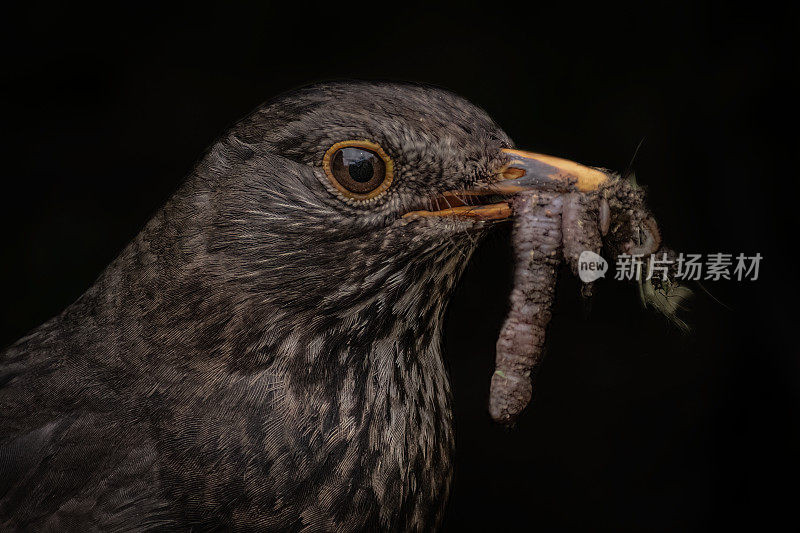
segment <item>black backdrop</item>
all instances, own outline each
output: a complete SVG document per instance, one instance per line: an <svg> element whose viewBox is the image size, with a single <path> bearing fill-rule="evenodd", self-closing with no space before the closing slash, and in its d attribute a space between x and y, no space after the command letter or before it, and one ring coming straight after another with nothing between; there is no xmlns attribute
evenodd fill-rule
<svg viewBox="0 0 800 533"><path fill-rule="evenodd" d="M795 226L791 183L797 180L795 114L797 60L791 51L798 15L760 3L744 11L722 3L649 3L647 7L532 4L525 13L511 8L339 2L288 10L265 3L239 8L142 6L124 11L35 3L6 14L2 39L2 236L0 344L8 344L73 301L158 208L218 134L262 101L297 85L329 78L417 80L445 86L486 108L521 147L617 169L626 168L639 141L645 139L634 166L671 246L687 252L761 253L765 257L759 281L707 283L726 308L700 293L688 317L694 332L685 336L639 305L634 288L615 281L600 282L590 315L585 317L574 279L563 275L534 401L513 432L492 425L485 408L495 340L504 315L511 282L509 232L497 231L477 253L450 307L444 346L454 386L458 447L455 484L445 523L446 530L523 525L545 529L702 530L729 524L761 525L791 517L797 496L798 394L798 353L790 310L795 297L790 232Z"/></svg>

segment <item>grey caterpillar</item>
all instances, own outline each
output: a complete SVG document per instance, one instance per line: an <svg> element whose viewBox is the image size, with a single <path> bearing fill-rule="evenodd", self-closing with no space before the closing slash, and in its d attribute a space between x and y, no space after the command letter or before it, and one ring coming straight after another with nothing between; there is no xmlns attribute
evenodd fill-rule
<svg viewBox="0 0 800 533"><path fill-rule="evenodd" d="M528 403L532 395L531 371L540 360L545 339L545 330L550 320L558 269L561 261L563 196L556 193L542 193L519 194L511 201L514 215L513 237L515 257L514 287L511 294L511 309L501 330L497 343L495 371L491 379L489 411L495 421L508 425L512 424Z"/></svg>

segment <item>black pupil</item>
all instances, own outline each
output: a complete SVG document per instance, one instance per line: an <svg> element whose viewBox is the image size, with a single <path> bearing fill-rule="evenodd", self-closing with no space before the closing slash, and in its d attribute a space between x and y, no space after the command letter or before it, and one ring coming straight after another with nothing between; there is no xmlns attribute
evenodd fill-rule
<svg viewBox="0 0 800 533"><path fill-rule="evenodd" d="M370 152L354 148L342 148L343 165L347 168L350 176L355 181L361 183L365 183L371 180L374 175L374 169L373 160L375 156Z"/></svg>

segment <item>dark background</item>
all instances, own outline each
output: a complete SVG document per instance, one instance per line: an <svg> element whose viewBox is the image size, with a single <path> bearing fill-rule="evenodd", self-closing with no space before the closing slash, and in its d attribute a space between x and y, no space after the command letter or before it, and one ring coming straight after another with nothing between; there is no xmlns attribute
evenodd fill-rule
<svg viewBox="0 0 800 533"><path fill-rule="evenodd" d="M725 3L651 3L644 7L539 3L520 8L383 4L333 2L289 11L264 3L248 7L144 6L123 11L36 3L6 13L2 38L2 235L0 344L6 345L71 303L139 230L218 135L265 99L304 83L333 78L418 80L444 86L486 108L521 147L622 170L645 138L633 168L647 188L667 243L686 252L760 253L765 257L759 281L705 284L729 309L699 292L687 317L694 331L685 336L653 313L641 310L634 287L612 281L600 282L590 315L585 316L575 278L562 276L545 359L538 377L534 401L513 432L492 425L485 409L496 337L506 310L511 278L509 231L498 231L478 251L450 307L445 347L454 387L458 444L456 479L445 524L447 530L525 525L542 529L703 530L732 525L797 525L800 370L796 337L794 240L798 137L795 127L798 13L763 3L742 10Z"/></svg>

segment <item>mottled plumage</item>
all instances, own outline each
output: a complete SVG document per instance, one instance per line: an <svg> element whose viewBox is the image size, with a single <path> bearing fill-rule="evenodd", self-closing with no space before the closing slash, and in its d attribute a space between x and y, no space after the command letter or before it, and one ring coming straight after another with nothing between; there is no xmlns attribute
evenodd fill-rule
<svg viewBox="0 0 800 533"><path fill-rule="evenodd" d="M432 195L468 186L493 175L504 162L499 149L510 146L509 139L484 112L451 93L425 86L363 83L331 83L298 90L262 106L231 129L209 151L171 199L76 302L0 355L0 529L137 531L150 528L296 530L427 529L440 521L451 481L453 435L449 385L440 352L442 317L449 295L487 222L457 218L401 217L410 210L428 205ZM381 145L395 162L396 179L386 196L362 205L341 198L326 180L320 163L328 147L345 139L368 139Z"/></svg>

